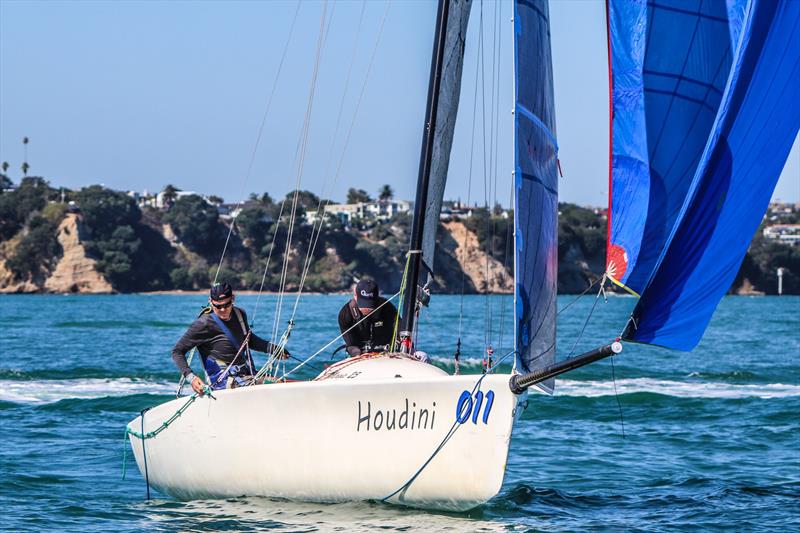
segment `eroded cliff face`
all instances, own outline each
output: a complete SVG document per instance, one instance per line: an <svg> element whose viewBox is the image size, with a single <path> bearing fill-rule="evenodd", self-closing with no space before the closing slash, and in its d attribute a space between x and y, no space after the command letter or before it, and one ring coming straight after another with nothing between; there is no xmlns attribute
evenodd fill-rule
<svg viewBox="0 0 800 533"><path fill-rule="evenodd" d="M497 293L509 293L513 291L513 278L505 268L501 262L485 253L480 247L477 235L468 229L461 221L454 220L442 224L448 233L450 238L440 239L439 245L453 258L465 275L465 292L471 291ZM448 289L452 292L461 292L460 281L457 287L455 283L448 283ZM460 279L460 272L455 273ZM440 271L437 265L436 270Z"/></svg>
<svg viewBox="0 0 800 533"><path fill-rule="evenodd" d="M40 292L63 293L113 293L112 285L96 270L96 261L87 256L81 237L81 225L77 214L68 213L58 226L57 238L63 250L63 254L52 271L40 285L30 280L18 281L13 279L13 275L7 268L4 260L0 262L0 293L33 293ZM4 255L13 248L14 244L12 240L7 245Z"/></svg>

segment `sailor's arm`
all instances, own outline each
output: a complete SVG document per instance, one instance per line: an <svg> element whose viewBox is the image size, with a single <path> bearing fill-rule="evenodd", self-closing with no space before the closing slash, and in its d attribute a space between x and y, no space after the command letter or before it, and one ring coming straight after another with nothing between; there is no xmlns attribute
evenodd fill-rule
<svg viewBox="0 0 800 533"><path fill-rule="evenodd" d="M361 349L360 344L354 334L356 330L349 330L355 325L349 310L348 305L345 305L340 311L338 318L339 327L349 356L356 356L361 354Z"/></svg>
<svg viewBox="0 0 800 533"><path fill-rule="evenodd" d="M202 325L199 320L196 320L178 341L172 351L172 358L181 373L187 381L191 383L193 390L198 393L202 394L204 387L202 379L195 375L192 371L186 359L186 353L203 342L204 338Z"/></svg>
<svg viewBox="0 0 800 533"><path fill-rule="evenodd" d="M272 354L277 352L279 348L278 346L258 336L250 330L249 346L252 350ZM290 355L288 350L284 347L282 351L282 358L286 359Z"/></svg>

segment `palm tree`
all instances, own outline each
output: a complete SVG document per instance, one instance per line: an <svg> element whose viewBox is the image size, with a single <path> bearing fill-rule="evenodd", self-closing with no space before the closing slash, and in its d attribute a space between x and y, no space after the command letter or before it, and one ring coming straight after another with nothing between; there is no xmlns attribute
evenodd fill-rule
<svg viewBox="0 0 800 533"><path fill-rule="evenodd" d="M386 184L381 187L379 191L379 200L383 202L387 202L393 198L394 193L390 185Z"/></svg>
<svg viewBox="0 0 800 533"><path fill-rule="evenodd" d="M21 167L22 170L25 177L26 176L27 178L27 172L29 169L29 164L26 162L24 162Z"/></svg>
<svg viewBox="0 0 800 533"><path fill-rule="evenodd" d="M166 206L171 207L175 202L177 198L177 192L180 190L169 183L163 190L163 199Z"/></svg>
<svg viewBox="0 0 800 533"><path fill-rule="evenodd" d="M9 167L9 163L6 161L5 160L2 164L3 175L4 174L6 174Z"/></svg>

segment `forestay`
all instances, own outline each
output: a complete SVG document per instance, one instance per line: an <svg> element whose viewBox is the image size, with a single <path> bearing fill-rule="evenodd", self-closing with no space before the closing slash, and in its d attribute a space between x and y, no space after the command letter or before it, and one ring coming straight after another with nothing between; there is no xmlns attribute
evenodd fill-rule
<svg viewBox="0 0 800 533"><path fill-rule="evenodd" d="M612 72L612 140L607 274L615 281L641 296L623 338L689 351L698 343L719 301L733 282L750 241L762 217L800 125L800 23L800 2L751 1L691 2L609 0L608 6L610 61Z"/></svg>
<svg viewBox="0 0 800 533"><path fill-rule="evenodd" d="M515 52L515 175L514 183L515 249L515 308L517 363L519 370L526 373L553 363L555 359L556 341L557 225L557 152L548 6L545 0L516 0L514 4ZM539 385L544 390L552 393L554 383L552 379Z"/></svg>

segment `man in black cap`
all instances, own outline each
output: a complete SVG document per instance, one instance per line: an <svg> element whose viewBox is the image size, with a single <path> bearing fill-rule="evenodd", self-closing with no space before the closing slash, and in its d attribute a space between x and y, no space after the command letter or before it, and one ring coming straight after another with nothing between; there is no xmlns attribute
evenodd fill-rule
<svg viewBox="0 0 800 533"><path fill-rule="evenodd" d="M370 351L394 349L390 345L392 341L397 314L397 310L391 303L379 296L379 289L377 283L370 279L363 279L356 284L353 297L339 312L338 320L348 354L353 357Z"/></svg>
<svg viewBox="0 0 800 533"><path fill-rule="evenodd" d="M201 378L193 374L187 362L186 353L196 347L200 355L212 389L233 388L247 384L257 372L249 349L271 354L278 353L279 347L257 336L248 328L246 311L232 305L235 299L232 288L227 282L213 284L210 291L210 307L204 310L184 334L172 350L172 358L187 381L191 383L192 388L197 394L202 394L206 385ZM286 359L290 354L285 349L280 351L280 357Z"/></svg>

